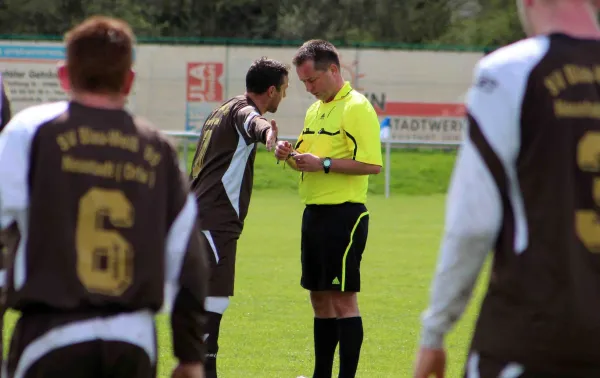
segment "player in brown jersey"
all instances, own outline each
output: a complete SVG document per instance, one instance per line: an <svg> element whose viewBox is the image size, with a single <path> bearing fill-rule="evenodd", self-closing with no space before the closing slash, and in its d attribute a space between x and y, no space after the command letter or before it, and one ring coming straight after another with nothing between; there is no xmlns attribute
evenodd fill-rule
<svg viewBox="0 0 600 378"><path fill-rule="evenodd" d="M446 228L428 310L424 313L421 347L415 371L415 378L443 377L445 368L444 337L463 313L488 252L493 249L493 265L487 292L483 301L474 333L466 368L466 377L493 378L600 377L600 29L592 0L518 0L524 30L531 37L490 53L478 63L467 101L468 130L457 161L448 200Z"/></svg>
<svg viewBox="0 0 600 378"><path fill-rule="evenodd" d="M234 281L236 250L237 241L242 231L252 192L254 165L257 143L265 143L270 150L275 145L277 136L276 123L267 121L263 115L267 112L275 113L280 103L285 96L288 85L288 66L272 59L261 58L253 62L246 75L246 93L229 99L210 114L203 126L194 159L190 177L199 207L199 224L207 245L212 252L209 256L211 274L206 307L208 317L206 331L207 356L206 363L207 378L217 378L216 360L218 349L218 338L221 319L229 303L229 297L234 295Z"/></svg>
<svg viewBox="0 0 600 378"><path fill-rule="evenodd" d="M197 207L186 177L179 168L176 150L157 128L127 112L124 107L134 79L132 68L134 35L126 23L111 18L93 17L66 33L66 62L57 70L60 81L71 100L31 107L16 114L0 135L0 220L9 257L5 305L22 313L14 330L4 377L18 378L39 377L99 377L148 378L156 376L157 352L154 316L166 302L171 311L174 353L180 364L173 373L173 378L200 378L204 376L203 314L207 278L207 264L197 225Z"/></svg>

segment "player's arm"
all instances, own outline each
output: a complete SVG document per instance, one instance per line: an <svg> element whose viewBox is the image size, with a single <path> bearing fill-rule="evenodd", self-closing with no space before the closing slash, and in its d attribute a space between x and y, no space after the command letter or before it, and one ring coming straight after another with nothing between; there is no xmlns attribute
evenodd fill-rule
<svg viewBox="0 0 600 378"><path fill-rule="evenodd" d="M273 130L277 131L275 126L273 129L273 125L263 117L258 116L253 119L250 123L249 128L249 132L251 136L254 141L260 142L266 145L268 137L269 131Z"/></svg>
<svg viewBox="0 0 600 378"><path fill-rule="evenodd" d="M30 156L32 134L23 116L18 115L10 120L0 135L0 177L3 177L0 181L0 229L5 230L21 217L25 216L29 203L28 188L28 179Z"/></svg>
<svg viewBox="0 0 600 378"><path fill-rule="evenodd" d="M12 115L11 110L11 106L10 101L8 95L7 89L3 81L0 85L0 99L1 103L0 124L0 130L1 132L10 120Z"/></svg>
<svg viewBox="0 0 600 378"><path fill-rule="evenodd" d="M0 135L0 177L4 178L0 182L0 240L3 244L12 246L19 241L15 229L15 222L20 221L26 222L27 212L29 201L27 186L28 180L29 160L31 144L31 135L24 122L15 116L6 126L4 130ZM0 267L0 286L4 289L9 284L6 280L8 267L3 263L14 261L13 256L9 257L2 255L0 259L2 263ZM7 308L3 301L0 305L0 326L2 326L3 316ZM3 355L0 352L0 362L1 364ZM0 337L3 335L0 330Z"/></svg>
<svg viewBox="0 0 600 378"><path fill-rule="evenodd" d="M352 175L367 175L380 173L382 165L382 158L380 136L380 127L376 112L372 106L366 106L363 104L357 104L352 106L345 111L343 122L343 132L346 134L348 147L352 154L351 159L333 159L330 168L330 172L342 173Z"/></svg>
<svg viewBox="0 0 600 378"><path fill-rule="evenodd" d="M493 249L495 241L500 230L503 213L499 186L507 179L496 172L506 172L502 167L514 164L518 151L518 119L512 106L509 94L499 84L494 88L489 87L489 79L486 73L478 71L475 85L470 89L467 102L468 120L468 129L456 162L447 199L445 230L432 288L430 303L422 318L421 348L439 349L443 347L444 337L461 317L470 299L479 274L489 252ZM487 88L476 84L486 79Z"/></svg>
<svg viewBox="0 0 600 378"><path fill-rule="evenodd" d="M250 105L239 110L235 118L238 131L244 138L247 144L255 143L259 142L265 144L267 143L267 135L271 128L271 123L263 117Z"/></svg>
<svg viewBox="0 0 600 378"><path fill-rule="evenodd" d="M173 174L171 178L172 188L170 195L171 211L169 217L172 218L166 242L166 268L167 308L171 308L171 321L174 355L181 364L196 364L204 362L205 354L203 336L204 332L204 303L207 291L208 275L206 253L203 249L197 224L197 205L195 199L187 190L187 181L177 164L176 154L173 150L172 165L171 170Z"/></svg>

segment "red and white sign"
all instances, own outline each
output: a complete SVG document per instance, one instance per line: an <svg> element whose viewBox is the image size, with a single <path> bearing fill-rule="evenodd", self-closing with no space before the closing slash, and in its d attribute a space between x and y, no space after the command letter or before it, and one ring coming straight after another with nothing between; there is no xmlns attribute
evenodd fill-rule
<svg viewBox="0 0 600 378"><path fill-rule="evenodd" d="M213 62L192 62L187 64L187 102L219 102L223 101L223 87L220 81L223 75L224 70L223 63Z"/></svg>

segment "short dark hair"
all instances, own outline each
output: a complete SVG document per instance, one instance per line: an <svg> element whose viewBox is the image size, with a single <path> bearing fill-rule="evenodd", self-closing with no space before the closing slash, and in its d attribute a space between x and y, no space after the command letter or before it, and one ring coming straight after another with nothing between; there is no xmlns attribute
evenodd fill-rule
<svg viewBox="0 0 600 378"><path fill-rule="evenodd" d="M314 39L305 42L297 51L293 59L293 64L298 67L307 61L313 60L316 70L326 70L331 64L335 64L338 67L340 67L340 61L338 52L334 45L327 41L318 39Z"/></svg>
<svg viewBox="0 0 600 378"><path fill-rule="evenodd" d="M247 92L261 94L266 92L270 86L275 86L278 92L279 91L284 81L284 77L287 77L289 73L289 67L285 64L275 60L262 57L252 63L246 75L246 88Z"/></svg>
<svg viewBox="0 0 600 378"><path fill-rule="evenodd" d="M110 17L94 16L87 19L67 32L65 36L66 48L66 63L70 84L74 90L86 91L97 93L119 93L125 83L126 78L132 67L133 61L133 46L135 42L134 34L130 26L124 21Z"/></svg>

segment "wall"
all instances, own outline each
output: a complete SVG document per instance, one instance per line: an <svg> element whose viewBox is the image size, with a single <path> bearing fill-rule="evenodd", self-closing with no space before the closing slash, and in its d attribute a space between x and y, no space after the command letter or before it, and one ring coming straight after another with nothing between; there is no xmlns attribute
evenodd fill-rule
<svg viewBox="0 0 600 378"><path fill-rule="evenodd" d="M402 140L449 141L459 140L464 122L462 101L471 81L473 67L482 54L470 52L405 51L365 49L340 49L344 75L353 85L370 99L382 117L390 116L393 138ZM171 46L142 44L136 48L136 85L128 108L152 121L159 129L174 131L197 130L202 124L204 117L224 99L244 92L244 81L246 70L254 59L264 55L290 64L296 48L236 47L214 46ZM45 42L16 42L0 40L0 68L10 89L15 112L43 101L55 101L65 97L57 83L55 69L57 62L65 56L62 44ZM282 135L296 136L302 128L305 110L315 99L305 91L292 68L288 96L282 103L277 113L265 116L277 119Z"/></svg>

